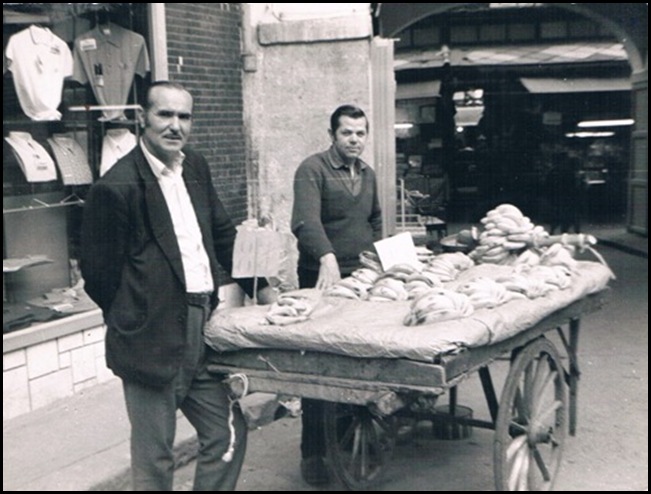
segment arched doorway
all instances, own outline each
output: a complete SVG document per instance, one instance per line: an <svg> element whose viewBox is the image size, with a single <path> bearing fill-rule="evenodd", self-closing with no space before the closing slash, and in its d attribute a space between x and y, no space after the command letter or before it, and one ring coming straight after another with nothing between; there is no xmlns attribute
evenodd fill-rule
<svg viewBox="0 0 651 494"><path fill-rule="evenodd" d="M628 3L624 4L597 4L593 3L577 4L555 3L553 4L521 4L551 6L578 14L599 24L620 41L626 50L632 73L630 77L632 114L635 124L631 137L626 196L628 201L626 211L626 225L629 230L648 235L648 60L647 48L648 42L648 8L647 4ZM442 14L460 8L471 9L502 5L512 6L517 4L450 3L444 4L426 3L428 4L375 4L376 25L378 34L386 38L394 38L408 27L433 15Z"/></svg>

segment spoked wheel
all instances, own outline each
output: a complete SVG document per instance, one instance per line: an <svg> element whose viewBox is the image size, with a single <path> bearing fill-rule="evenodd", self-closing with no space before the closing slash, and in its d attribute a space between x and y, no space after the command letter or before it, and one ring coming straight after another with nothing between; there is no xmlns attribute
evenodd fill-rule
<svg viewBox="0 0 651 494"><path fill-rule="evenodd" d="M394 417L383 417L372 414L367 407L363 406L334 403L327 403L325 409L325 428L327 452L330 467L338 478L351 490L368 490L378 482L385 467L392 455L395 445L395 437L396 429Z"/></svg>
<svg viewBox="0 0 651 494"><path fill-rule="evenodd" d="M568 428L568 397L560 357L553 344L541 337L523 349L513 361L502 394L496 426L494 448L494 463L496 486L498 491L537 490L551 490L559 467Z"/></svg>

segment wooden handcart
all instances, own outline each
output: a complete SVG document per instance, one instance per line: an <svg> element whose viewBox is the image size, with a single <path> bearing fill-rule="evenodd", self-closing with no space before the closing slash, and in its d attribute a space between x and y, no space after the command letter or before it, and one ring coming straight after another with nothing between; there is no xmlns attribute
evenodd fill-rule
<svg viewBox="0 0 651 494"><path fill-rule="evenodd" d="M318 352L275 349L253 349L214 353L210 367L211 372L228 375L233 390L245 388L250 392L264 392L318 399L327 401L324 415L328 463L334 474L351 490L369 490L378 482L395 446L398 420L402 417L431 418L438 397L449 392L450 414L439 414L438 418L460 425L494 430L494 475L496 490L550 490L557 475L567 435L576 433L579 371L578 346L581 317L600 309L604 302L606 290L599 293L587 296L553 313L529 328L499 343L478 347L439 357L433 364L405 359L362 358ZM476 371L479 375L491 417L483 420L455 415L457 386ZM502 387L501 396L497 397L490 369L492 362L510 357L510 369ZM548 336L557 332L562 345L554 344Z"/></svg>

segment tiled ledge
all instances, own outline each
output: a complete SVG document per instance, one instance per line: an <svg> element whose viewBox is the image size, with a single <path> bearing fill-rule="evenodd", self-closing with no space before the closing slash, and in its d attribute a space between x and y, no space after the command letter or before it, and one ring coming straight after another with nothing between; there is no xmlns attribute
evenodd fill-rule
<svg viewBox="0 0 651 494"><path fill-rule="evenodd" d="M7 334L3 336L3 354L9 353L35 345L49 341L103 325L103 319L100 309L94 310L74 315Z"/></svg>

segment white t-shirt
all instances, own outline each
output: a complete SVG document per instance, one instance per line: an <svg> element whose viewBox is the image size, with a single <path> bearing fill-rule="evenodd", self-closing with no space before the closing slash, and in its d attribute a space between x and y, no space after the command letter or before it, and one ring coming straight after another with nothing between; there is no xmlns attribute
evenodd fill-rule
<svg viewBox="0 0 651 494"><path fill-rule="evenodd" d="M63 83L65 78L73 75L73 60L71 51L65 42L52 33L49 29L33 25L9 38L5 54L8 69L12 72L17 95L24 113L33 120L42 121L61 120L61 114L58 109L62 99Z"/></svg>
<svg viewBox="0 0 651 494"><path fill-rule="evenodd" d="M55 181L57 178L57 173L54 161L41 144L34 140L30 133L23 132L10 132L5 141L10 144L28 183Z"/></svg>
<svg viewBox="0 0 651 494"><path fill-rule="evenodd" d="M127 129L108 129L103 141L100 170L100 176L103 176L116 162L137 146L137 137Z"/></svg>

